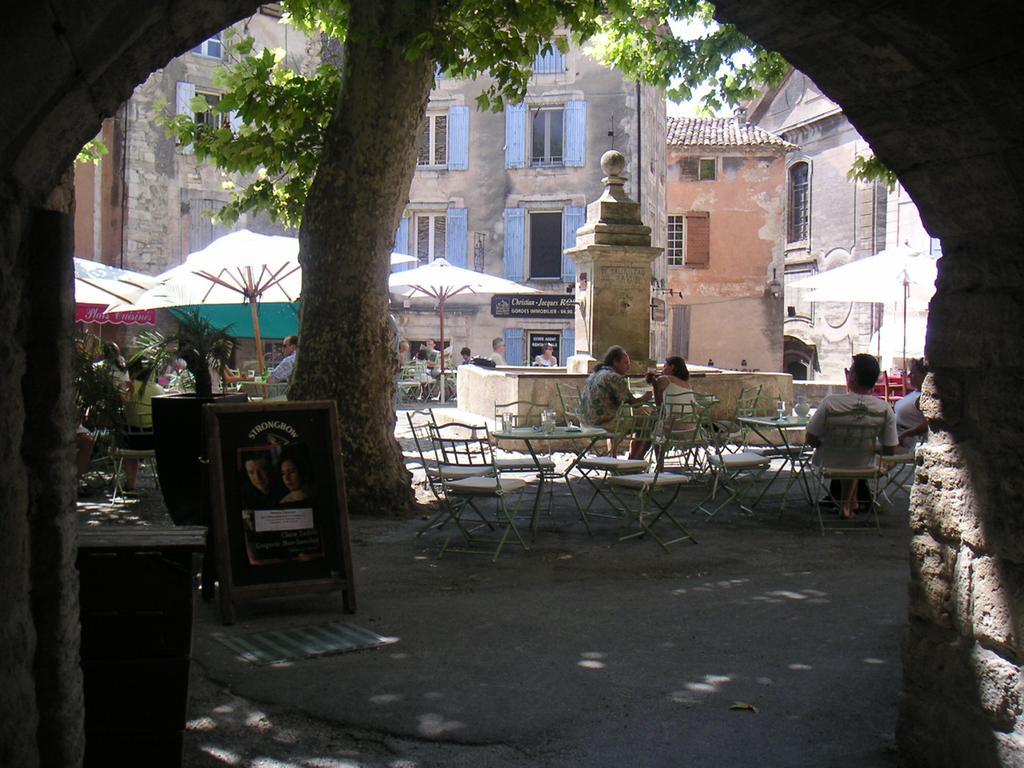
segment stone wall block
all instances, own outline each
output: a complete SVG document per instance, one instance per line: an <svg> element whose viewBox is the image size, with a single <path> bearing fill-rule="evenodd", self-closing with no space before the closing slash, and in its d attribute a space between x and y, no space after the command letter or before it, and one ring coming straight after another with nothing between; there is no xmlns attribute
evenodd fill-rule
<svg viewBox="0 0 1024 768"><path fill-rule="evenodd" d="M956 630L965 638L974 638L973 623L973 594L972 590L974 563L976 559L975 554L969 547L962 547L959 551L955 562L952 576L950 608Z"/></svg>
<svg viewBox="0 0 1024 768"><path fill-rule="evenodd" d="M912 616L946 627L953 627L951 615L953 573L956 565L956 550L943 546L928 534L914 536L911 541L911 560L910 611Z"/></svg>
<svg viewBox="0 0 1024 768"><path fill-rule="evenodd" d="M930 531L936 538L955 543L964 541L981 550L985 549L987 537L983 529L982 507L975 502L975 494L965 470L966 463L964 447L947 441L941 436L919 449L917 475L910 512L910 527L914 532Z"/></svg>
<svg viewBox="0 0 1024 768"><path fill-rule="evenodd" d="M1015 608L1024 602L1024 567L995 557L979 557L974 560L972 568L971 591L972 617L975 636L984 642L1015 650L1020 648L1024 626L1024 616L1017 615Z"/></svg>
<svg viewBox="0 0 1024 768"><path fill-rule="evenodd" d="M1001 730L1012 730L1016 721L1022 713L1022 681L1020 671L1016 665L992 651L976 646L972 653L972 661L974 665L978 694L977 699L982 708L992 721L993 726Z"/></svg>

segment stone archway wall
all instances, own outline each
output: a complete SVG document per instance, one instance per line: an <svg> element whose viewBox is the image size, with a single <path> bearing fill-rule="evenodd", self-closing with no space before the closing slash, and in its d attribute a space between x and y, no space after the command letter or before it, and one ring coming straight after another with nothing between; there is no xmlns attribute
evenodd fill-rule
<svg viewBox="0 0 1024 768"><path fill-rule="evenodd" d="M70 166L80 147L98 132L100 125L149 73L205 38L258 8L257 0L165 0L161 3L133 0L22 2L4 10L11 75L0 101L0 329L0 554L0 765L32 768L39 765L63 768L80 764L84 745L79 643L75 516L73 393L68 379L73 312Z"/></svg>
<svg viewBox="0 0 1024 768"><path fill-rule="evenodd" d="M943 239L944 253L927 346L934 370L925 388L934 431L922 457L913 503L912 603L899 740L908 763L921 766L1022 764L1020 655L1024 639L1024 525L1020 511L1022 413L1016 404L1024 340L1021 184L1021 85L1016 20L1011 3L862 3L851 0L718 0L720 14L763 44L781 51L834 99L911 192L928 228ZM257 7L256 0L82 0L16 4L6 12L13 74L0 100L0 374L0 582L4 587L0 613L0 765L77 765L82 747L80 678L77 669L77 606L74 552L70 392L66 379L71 312L69 197L46 200L77 151L140 80L174 56Z"/></svg>
<svg viewBox="0 0 1024 768"><path fill-rule="evenodd" d="M933 426L927 447L921 450L911 509L912 543L909 627L904 648L904 679L898 740L904 760L911 766L1024 765L1024 727L1020 660L1024 649L1024 516L1021 512L1024 483L1024 409L1020 409L1021 361L1024 357L1024 215L1021 192L1024 170L1021 131L1024 102L1019 66L1022 51L1014 9L1007 3L869 3L841 0L825 3L808 0L716 0L720 18L734 23L750 37L782 53L831 97L911 193L931 234L941 237L944 254L930 316L927 351L932 367L921 403Z"/></svg>

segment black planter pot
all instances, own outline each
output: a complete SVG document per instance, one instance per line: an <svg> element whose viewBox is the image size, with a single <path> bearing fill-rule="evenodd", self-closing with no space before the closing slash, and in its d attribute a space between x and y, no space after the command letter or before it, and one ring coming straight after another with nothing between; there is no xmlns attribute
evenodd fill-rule
<svg viewBox="0 0 1024 768"><path fill-rule="evenodd" d="M208 476L207 467L201 460L206 454L206 437L203 416L203 406L210 403L246 402L248 397L240 392L201 397L191 394L183 394L160 396L152 398L152 411L156 458L160 485L169 514L176 525L210 525Z"/></svg>

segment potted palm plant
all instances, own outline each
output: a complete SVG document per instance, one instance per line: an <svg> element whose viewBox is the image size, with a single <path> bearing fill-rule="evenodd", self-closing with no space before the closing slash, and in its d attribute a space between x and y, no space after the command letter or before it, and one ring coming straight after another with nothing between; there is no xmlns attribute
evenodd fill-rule
<svg viewBox="0 0 1024 768"><path fill-rule="evenodd" d="M161 489L171 518L178 525L208 525L210 520L207 470L203 458L207 452L203 413L205 404L247 400L242 393L213 393L213 378L227 366L235 347L235 341L227 329L217 328L197 311L181 313L177 333L168 334L152 331L140 335L137 349L131 360L147 358L153 362L152 371L160 371L175 359L184 360L194 385L194 392L165 395L152 398L152 409L155 451Z"/></svg>

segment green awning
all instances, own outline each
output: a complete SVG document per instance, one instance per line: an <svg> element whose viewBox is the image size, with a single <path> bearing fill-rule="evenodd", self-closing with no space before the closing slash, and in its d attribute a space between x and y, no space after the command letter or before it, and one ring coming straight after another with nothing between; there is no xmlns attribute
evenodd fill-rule
<svg viewBox="0 0 1024 768"><path fill-rule="evenodd" d="M175 308L170 311L179 318L183 313L198 311L200 315L217 327L227 329L230 334L237 338L254 338L251 310L249 304L240 303L227 305L207 305ZM262 303L258 305L259 320L262 339L274 340L298 333L300 302L292 303Z"/></svg>

